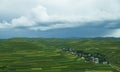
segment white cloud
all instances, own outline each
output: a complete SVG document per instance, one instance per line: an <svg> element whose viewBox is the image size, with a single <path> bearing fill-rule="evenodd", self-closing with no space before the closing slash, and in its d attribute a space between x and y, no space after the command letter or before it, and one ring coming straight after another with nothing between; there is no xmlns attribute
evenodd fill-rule
<svg viewBox="0 0 120 72"><path fill-rule="evenodd" d="M42 30L45 31L45 30L50 30L50 29L58 29L58 28L72 28L72 27L77 27L77 26L80 26L80 24L77 23L76 24L73 24L73 23L71 24L70 23L63 23L63 24L54 24L54 25L48 25L48 26L37 26L37 27L30 27L31 30ZM82 25L82 24L81 24Z"/></svg>
<svg viewBox="0 0 120 72"><path fill-rule="evenodd" d="M118 0L23 0L25 1L17 0L11 0L13 1L5 0L0 0L0 14L16 14L16 16L17 18L10 19L12 20L9 22L6 21L2 23L0 23L0 29L13 28L21 26L28 27L33 30L46 30L60 28L76 27L77 26L85 25L85 23L76 23L76 24L73 22L84 22L101 20L112 20L119 19L120 17L120 1ZM68 23L58 24L60 23L50 24L52 25L40 26L41 22L54 22L56 21L68 21ZM70 22L72 23L69 23Z"/></svg>
<svg viewBox="0 0 120 72"><path fill-rule="evenodd" d="M1 14L8 15L14 15L18 16L25 15L32 9L30 8L34 8L41 3L37 2L40 0L11 0L13 1L5 0L0 0L0 16Z"/></svg>
<svg viewBox="0 0 120 72"><path fill-rule="evenodd" d="M22 27L20 26L24 27L28 27L33 26L38 24L36 23L43 22L44 22L48 20L49 18L48 14L47 13L46 8L43 8L45 7L38 5L40 6L38 6L35 8L31 9L31 11L27 14L29 15L18 17L19 18L14 18L10 21L12 22L6 22L6 21L2 23L0 23L0 29L3 29L6 28L4 29L9 28Z"/></svg>
<svg viewBox="0 0 120 72"><path fill-rule="evenodd" d="M115 29L113 30L104 36L105 37L120 37L120 29Z"/></svg>
<svg viewBox="0 0 120 72"><path fill-rule="evenodd" d="M48 1L44 0L45 1L41 0L40 0L41 4L45 5L48 9L48 12L52 15L64 16L68 17L66 16L72 16L70 17L76 18L76 16L79 16L79 18L94 20L99 19L113 19L120 18L120 13L119 15L120 9L120 1L118 0L52 0Z"/></svg>
<svg viewBox="0 0 120 72"><path fill-rule="evenodd" d="M5 0L0 0L0 13L11 14L15 14L19 16L21 15L23 16L29 12L30 12L31 9L34 8L39 5L42 5L46 7L48 11L48 14L51 16L55 15L56 16L61 17L59 18L66 17L70 17L74 18L79 17L81 19L88 19L92 20L105 19L113 19L120 18L120 13L119 15L120 9L120 1L118 0L23 0L25 1L17 0L11 0L13 1Z"/></svg>
<svg viewBox="0 0 120 72"><path fill-rule="evenodd" d="M11 25L5 22L6 23L0 23L0 29L5 29L11 26Z"/></svg>
<svg viewBox="0 0 120 72"><path fill-rule="evenodd" d="M47 9L45 7L41 6L37 6L37 7L32 9L31 14L30 13L31 18L37 22L46 21L50 18L49 17L47 13Z"/></svg>
<svg viewBox="0 0 120 72"><path fill-rule="evenodd" d="M11 23L11 24L13 27L22 26L33 26L35 24L34 21L33 21L27 17L23 16L22 16L19 18L13 19Z"/></svg>

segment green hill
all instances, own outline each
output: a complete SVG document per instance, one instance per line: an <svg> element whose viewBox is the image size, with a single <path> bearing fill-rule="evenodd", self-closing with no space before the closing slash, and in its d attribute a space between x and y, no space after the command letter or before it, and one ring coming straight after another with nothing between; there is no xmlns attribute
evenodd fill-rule
<svg viewBox="0 0 120 72"><path fill-rule="evenodd" d="M107 38L101 39L68 39L46 38L14 38L12 39L4 39L0 40L0 72L120 72L120 40L111 39ZM75 54L72 54L68 52L66 52L62 50L63 48L67 49L70 48L75 50L76 51L80 51L78 50L84 51L84 52L93 54L95 53L99 53L105 56L105 60L106 59L111 63L107 64L102 64L100 63L96 64L92 62L85 62L85 59L83 59Z"/></svg>

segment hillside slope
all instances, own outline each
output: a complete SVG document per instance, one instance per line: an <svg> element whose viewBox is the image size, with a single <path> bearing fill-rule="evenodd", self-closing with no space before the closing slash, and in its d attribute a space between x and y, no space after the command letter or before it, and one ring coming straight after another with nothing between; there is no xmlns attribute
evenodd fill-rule
<svg viewBox="0 0 120 72"><path fill-rule="evenodd" d="M0 72L6 71L7 72L119 72L120 64L120 52L119 54L120 48L120 42L119 40L103 39L99 40L95 39L53 39L55 38L51 39L37 38L36 39L30 38L17 38L13 39L10 39L0 40ZM62 51L61 48L72 48L76 50L82 50L86 52L94 53L97 52L105 55L106 57L110 62L110 63L115 66L111 67L110 65L98 64L91 63L86 63L85 60L80 58L75 55L71 54L67 52Z"/></svg>

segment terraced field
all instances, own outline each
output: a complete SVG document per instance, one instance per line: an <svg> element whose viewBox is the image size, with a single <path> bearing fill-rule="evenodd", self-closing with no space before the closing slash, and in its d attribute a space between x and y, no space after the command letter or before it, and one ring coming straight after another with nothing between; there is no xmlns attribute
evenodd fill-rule
<svg viewBox="0 0 120 72"><path fill-rule="evenodd" d="M61 45L61 40L59 41L53 42L56 40L52 41L51 40L51 39L44 42L44 41L40 39L40 41L31 39L30 40L24 39L11 39L9 40L0 40L0 72L119 72L119 71L113 68L109 65L97 64L91 63L87 63L84 61L85 60L80 58L75 55L65 52L61 50L62 46L60 47L58 46ZM58 42L59 44L54 44ZM65 41L62 41L63 45L64 44L63 42Z"/></svg>

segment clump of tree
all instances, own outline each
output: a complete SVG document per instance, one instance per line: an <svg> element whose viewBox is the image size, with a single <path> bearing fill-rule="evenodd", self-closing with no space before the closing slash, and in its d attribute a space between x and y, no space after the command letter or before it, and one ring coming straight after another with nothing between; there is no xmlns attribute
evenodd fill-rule
<svg viewBox="0 0 120 72"><path fill-rule="evenodd" d="M80 50L76 50L72 48L62 48L63 51L68 52L77 56L83 59L85 59L85 62L92 62L98 64L109 64L109 61L104 57L106 56L99 53L90 53Z"/></svg>

